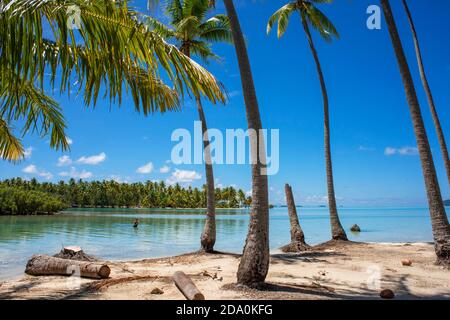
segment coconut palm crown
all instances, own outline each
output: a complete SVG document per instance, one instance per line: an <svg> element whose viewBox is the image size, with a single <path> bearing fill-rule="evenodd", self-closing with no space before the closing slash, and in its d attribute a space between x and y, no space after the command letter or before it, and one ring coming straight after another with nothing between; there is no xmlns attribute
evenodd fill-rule
<svg viewBox="0 0 450 320"><path fill-rule="evenodd" d="M21 135L35 131L42 136L50 135L50 147L64 150L69 148L65 133L66 128L61 107L48 95L48 91L58 90L67 94L74 90L83 96L85 106L95 106L100 92L104 91L104 97L120 105L125 92L131 93L136 109L146 114L179 109L179 97L186 89L203 95L214 101L224 101L224 96L219 85L211 74L183 54L175 47L167 43L156 33L151 31L139 20L140 14L127 6L127 1L102 0L98 1L72 0L39 1L31 0L8 0L0 2L0 158L14 162L23 159L24 151L21 141L14 129L18 124L22 125ZM77 28L69 28L73 11ZM171 84L165 84L162 80L162 71Z"/></svg>
<svg viewBox="0 0 450 320"><path fill-rule="evenodd" d="M307 1L303 0L298 0L287 4L274 13L269 19L267 27L267 33L270 33L275 23L278 22L278 26L277 33L278 37L282 37L287 29L291 15L296 11L300 14L302 21L308 22L313 28L319 32L323 39L330 41L332 40L333 36L339 38L338 32L333 24L320 9L315 6L316 3L332 3L334 0L311 0Z"/></svg>
<svg viewBox="0 0 450 320"><path fill-rule="evenodd" d="M215 59L219 58L213 52L211 48L211 43L223 42L232 43L232 36L229 21L227 16L222 14L218 14L208 18L207 16L214 7L210 0L168 0L166 4L166 13L170 20L169 27L152 17L147 18L148 25L157 33L165 39L171 39L176 41L179 49L188 56L194 55L199 57L205 62L212 58Z"/></svg>

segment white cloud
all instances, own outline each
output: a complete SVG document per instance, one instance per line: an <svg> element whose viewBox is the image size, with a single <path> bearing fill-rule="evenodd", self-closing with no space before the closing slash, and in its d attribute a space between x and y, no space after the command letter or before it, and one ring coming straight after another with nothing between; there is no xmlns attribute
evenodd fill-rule
<svg viewBox="0 0 450 320"><path fill-rule="evenodd" d="M358 151L366 152L367 150L367 152L370 151L374 151L375 149L376 148L363 146L362 145L358 147Z"/></svg>
<svg viewBox="0 0 450 320"><path fill-rule="evenodd" d="M387 156L389 156L393 155L397 153L397 149L395 148L390 147L386 147L384 154Z"/></svg>
<svg viewBox="0 0 450 320"><path fill-rule="evenodd" d="M313 195L307 195L306 197L302 197L300 196L299 198L301 202L312 205L328 205L328 196L326 195L315 194ZM337 201L342 201L345 199L337 194L335 197Z"/></svg>
<svg viewBox="0 0 450 320"><path fill-rule="evenodd" d="M398 150L398 153L401 155L417 155L418 153L418 148L414 147L403 147Z"/></svg>
<svg viewBox="0 0 450 320"><path fill-rule="evenodd" d="M328 202L328 196L324 195L307 195L303 202L311 204L327 204Z"/></svg>
<svg viewBox="0 0 450 320"><path fill-rule="evenodd" d="M73 144L73 140L71 138L67 137L66 138L67 142L70 146L71 145Z"/></svg>
<svg viewBox="0 0 450 320"><path fill-rule="evenodd" d="M48 180L51 180L53 178L53 174L49 172L45 171L40 171L39 173L39 177L40 176Z"/></svg>
<svg viewBox="0 0 450 320"><path fill-rule="evenodd" d="M58 160L57 166L59 167L71 165L72 163L72 161L70 157L66 155L59 157Z"/></svg>
<svg viewBox="0 0 450 320"><path fill-rule="evenodd" d="M77 160L77 163L88 165L97 165L105 161L106 159L106 154L103 152L98 155L87 157L84 156Z"/></svg>
<svg viewBox="0 0 450 320"><path fill-rule="evenodd" d="M60 172L59 175L63 177L68 177L76 179L88 179L93 177L93 173L85 170L81 171L83 172L78 172L75 167L71 167L69 171Z"/></svg>
<svg viewBox="0 0 450 320"><path fill-rule="evenodd" d="M34 165L30 165L26 167L21 171L27 174L36 175L44 178L48 180L50 180L53 178L53 174L44 170L40 170Z"/></svg>
<svg viewBox="0 0 450 320"><path fill-rule="evenodd" d="M22 170L25 173L32 174L36 174L38 172L36 166L34 165L30 165L28 166Z"/></svg>
<svg viewBox="0 0 450 320"><path fill-rule="evenodd" d="M418 153L418 148L416 147L403 147L401 148L387 147L385 150L384 154L387 156L392 156L396 154L403 156L410 156L417 155Z"/></svg>
<svg viewBox="0 0 450 320"><path fill-rule="evenodd" d="M170 167L166 165L162 167L161 167L159 171L161 172L159 173L163 173L163 174L171 172L170 171Z"/></svg>
<svg viewBox="0 0 450 320"><path fill-rule="evenodd" d="M111 175L110 174L109 179L114 181L118 183L129 183L129 179L130 179L129 177L123 178L122 176L118 175Z"/></svg>
<svg viewBox="0 0 450 320"><path fill-rule="evenodd" d="M194 181L195 180L199 180L203 177L199 173L195 171L191 171L183 170L176 169L172 174L171 177L166 180L167 184L184 183L190 183Z"/></svg>
<svg viewBox="0 0 450 320"><path fill-rule="evenodd" d="M27 159L31 158L34 148L30 147L26 148L24 151L24 155L25 159Z"/></svg>
<svg viewBox="0 0 450 320"><path fill-rule="evenodd" d="M140 167L136 170L137 173L144 174L149 174L153 171L154 167L152 162L150 162Z"/></svg>
<svg viewBox="0 0 450 320"><path fill-rule="evenodd" d="M241 92L237 90L233 91L232 91L228 93L229 98L233 98L241 95Z"/></svg>

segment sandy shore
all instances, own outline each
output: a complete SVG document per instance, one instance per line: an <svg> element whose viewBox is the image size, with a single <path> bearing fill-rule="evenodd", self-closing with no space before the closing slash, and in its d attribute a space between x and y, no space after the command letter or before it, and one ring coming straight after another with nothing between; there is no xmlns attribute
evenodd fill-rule
<svg viewBox="0 0 450 320"><path fill-rule="evenodd" d="M0 299L131 299L135 300L180 299L184 298L172 282L171 277L175 271L181 270L190 275L207 299L292 299L379 299L379 290L387 288L393 290L397 299L450 299L450 270L435 265L433 246L425 243L407 244L375 244L331 242L314 247L312 251L301 254L291 254L273 253L266 287L262 290L239 289L233 284L236 280L236 272L240 257L232 254L221 254L207 255L194 253L175 257L137 261L108 263L112 270L110 279L97 281L82 279L80 283L70 278L62 277L37 277L25 276L20 279L0 283ZM411 259L414 263L409 267L401 266L401 259ZM157 287L165 293L157 295L150 292Z"/></svg>

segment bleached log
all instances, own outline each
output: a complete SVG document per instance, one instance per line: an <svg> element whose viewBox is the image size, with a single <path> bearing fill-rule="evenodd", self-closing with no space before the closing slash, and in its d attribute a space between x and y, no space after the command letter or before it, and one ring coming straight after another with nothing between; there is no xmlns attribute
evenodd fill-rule
<svg viewBox="0 0 450 320"><path fill-rule="evenodd" d="M173 280L175 284L180 291L186 298L188 300L205 300L205 297L195 285L193 282L184 272L178 271L173 276Z"/></svg>
<svg viewBox="0 0 450 320"><path fill-rule="evenodd" d="M99 279L104 279L109 277L111 270L106 264L103 264L73 260L57 258L46 255L35 255L28 261L25 272L26 274L37 276L63 275L66 276L77 275L81 277Z"/></svg>

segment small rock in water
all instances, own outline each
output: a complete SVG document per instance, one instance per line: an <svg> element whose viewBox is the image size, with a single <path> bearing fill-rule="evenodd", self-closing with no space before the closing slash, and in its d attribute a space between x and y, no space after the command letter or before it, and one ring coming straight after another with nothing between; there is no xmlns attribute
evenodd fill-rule
<svg viewBox="0 0 450 320"><path fill-rule="evenodd" d="M351 228L350 230L353 232L361 232L361 231L360 227L356 224L354 224Z"/></svg>
<svg viewBox="0 0 450 320"><path fill-rule="evenodd" d="M389 289L385 289L380 292L380 297L384 299L391 299L395 298L395 295L393 291Z"/></svg>
<svg viewBox="0 0 450 320"><path fill-rule="evenodd" d="M412 266L412 261L409 259L403 259L401 262L403 266Z"/></svg>
<svg viewBox="0 0 450 320"><path fill-rule="evenodd" d="M164 290L163 292L162 290L158 288L154 288L151 292L151 294L157 295L161 295L164 294Z"/></svg>

